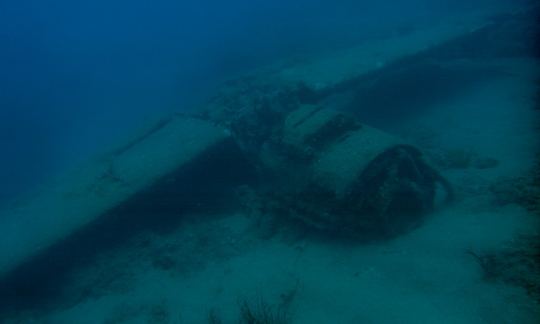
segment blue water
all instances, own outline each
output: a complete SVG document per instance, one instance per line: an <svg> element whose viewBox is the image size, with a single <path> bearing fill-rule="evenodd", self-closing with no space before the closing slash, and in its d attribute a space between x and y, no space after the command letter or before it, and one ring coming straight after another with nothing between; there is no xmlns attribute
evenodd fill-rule
<svg viewBox="0 0 540 324"><path fill-rule="evenodd" d="M291 2L269 1L140 1L94 1L90 2L21 0L0 2L0 140L2 145L0 201L31 188L45 179L84 159L150 116L165 112L190 109L199 102L223 79L264 63L301 53L311 53L343 47L363 39L388 34L397 27L428 23L449 13L493 4L493 1L393 1L374 3L363 1L297 1Z"/></svg>

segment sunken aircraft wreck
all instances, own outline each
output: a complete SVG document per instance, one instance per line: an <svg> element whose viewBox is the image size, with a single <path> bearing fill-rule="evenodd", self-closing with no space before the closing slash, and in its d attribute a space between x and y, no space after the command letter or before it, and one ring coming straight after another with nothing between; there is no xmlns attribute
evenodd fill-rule
<svg viewBox="0 0 540 324"><path fill-rule="evenodd" d="M425 161L418 149L389 134L360 123L348 114L316 105L298 104L292 109L275 110L271 105L264 104L248 111L221 114L214 109L196 116L174 115L160 121L138 137L79 170L28 205L14 210L19 221L11 225L13 235L0 238L1 243L12 246L7 255L0 259L3 298L11 300L34 294L37 287L41 293L57 286L54 282L73 267L79 267L99 253L141 231L150 230L160 231L177 225L185 212L223 210L228 203L237 199L238 188L247 189L262 201L261 212L267 217L287 217L321 233L359 239L389 238L417 226L433 207L439 192L451 199L452 191L447 181ZM25 226L24 238L17 226Z"/></svg>
<svg viewBox="0 0 540 324"><path fill-rule="evenodd" d="M451 185L426 161L417 147L393 135L362 123L352 111L358 104L358 94L394 72L424 68L416 63L420 58L433 63L432 57L465 46L475 46L475 40L498 33L509 25L473 20L460 26L444 25L349 49L320 58L268 68L226 83L204 106L190 113L171 115L155 123L122 145L91 161L55 183L51 183L38 194L4 212L0 224L8 234L0 237L0 246L11 246L0 254L0 299L10 301L42 291L54 290L63 274L88 262L92 257L140 232L149 230L164 231L178 225L183 215L191 211L223 212L228 207L237 207L239 192L247 190L257 198L262 217L284 217L322 234L361 240L390 238L417 227L438 203L453 198Z"/></svg>

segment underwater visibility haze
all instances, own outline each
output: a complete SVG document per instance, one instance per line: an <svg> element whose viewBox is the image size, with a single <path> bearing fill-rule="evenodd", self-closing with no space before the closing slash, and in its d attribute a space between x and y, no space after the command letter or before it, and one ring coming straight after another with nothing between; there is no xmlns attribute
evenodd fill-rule
<svg viewBox="0 0 540 324"><path fill-rule="evenodd" d="M537 323L540 318L540 62L540 5L534 1L485 0L311 1L218 0L51 1L24 0L0 2L0 253L0 323Z"/></svg>
<svg viewBox="0 0 540 324"><path fill-rule="evenodd" d="M342 1L338 4L324 0L283 3L279 1L171 1L74 1L57 0L45 3L37 0L17 1L4 1L0 4L1 66L1 126L4 151L2 178L10 184L0 189L2 198L26 191L52 172L56 173L106 146L111 139L122 135L151 116L172 111L183 111L204 99L219 82L263 63L290 56L351 45L362 39L386 34L393 29L406 28L433 20L449 11L476 8L478 4L418 0L410 2L391 2L376 4L360 1ZM38 168L32 163L36 158L41 162Z"/></svg>

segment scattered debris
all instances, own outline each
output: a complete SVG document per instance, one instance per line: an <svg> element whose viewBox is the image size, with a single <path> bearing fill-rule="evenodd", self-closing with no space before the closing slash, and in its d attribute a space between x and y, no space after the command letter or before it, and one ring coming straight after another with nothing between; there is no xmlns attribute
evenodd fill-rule
<svg viewBox="0 0 540 324"><path fill-rule="evenodd" d="M476 252L471 250L467 251L479 264L485 280L502 282L524 288L530 296L540 302L540 234L535 236L521 237L515 240L504 249L492 252Z"/></svg>
<svg viewBox="0 0 540 324"><path fill-rule="evenodd" d="M465 149L452 149L441 151L438 149L434 149L430 156L431 160L439 167L442 169L466 169L470 168L481 169L489 169L497 167L500 163L497 159L489 157L483 157L471 150Z"/></svg>
<svg viewBox="0 0 540 324"><path fill-rule="evenodd" d="M479 159L475 159L472 164L473 166L474 167L478 169L488 169L497 167L499 165L499 161L497 159L491 158L477 158Z"/></svg>
<svg viewBox="0 0 540 324"><path fill-rule="evenodd" d="M494 202L499 205L516 204L521 205L531 211L536 212L540 212L540 187L537 182L537 178L533 175L529 176L524 176L509 178L510 177L501 178L490 186L490 190L494 197Z"/></svg>

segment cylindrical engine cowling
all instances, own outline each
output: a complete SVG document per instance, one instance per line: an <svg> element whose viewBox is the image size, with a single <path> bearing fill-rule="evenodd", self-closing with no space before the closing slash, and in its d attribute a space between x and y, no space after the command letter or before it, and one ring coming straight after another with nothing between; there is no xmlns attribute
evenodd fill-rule
<svg viewBox="0 0 540 324"><path fill-rule="evenodd" d="M273 184L266 189L275 202L271 205L279 212L295 218L320 230L342 234L365 237L397 234L413 227L420 223L426 213L432 209L439 182L450 196L450 186L438 173L425 162L419 150L382 131L360 124L351 117L336 111L307 106L291 112L284 121L282 128L260 156L260 161L273 176Z"/></svg>

